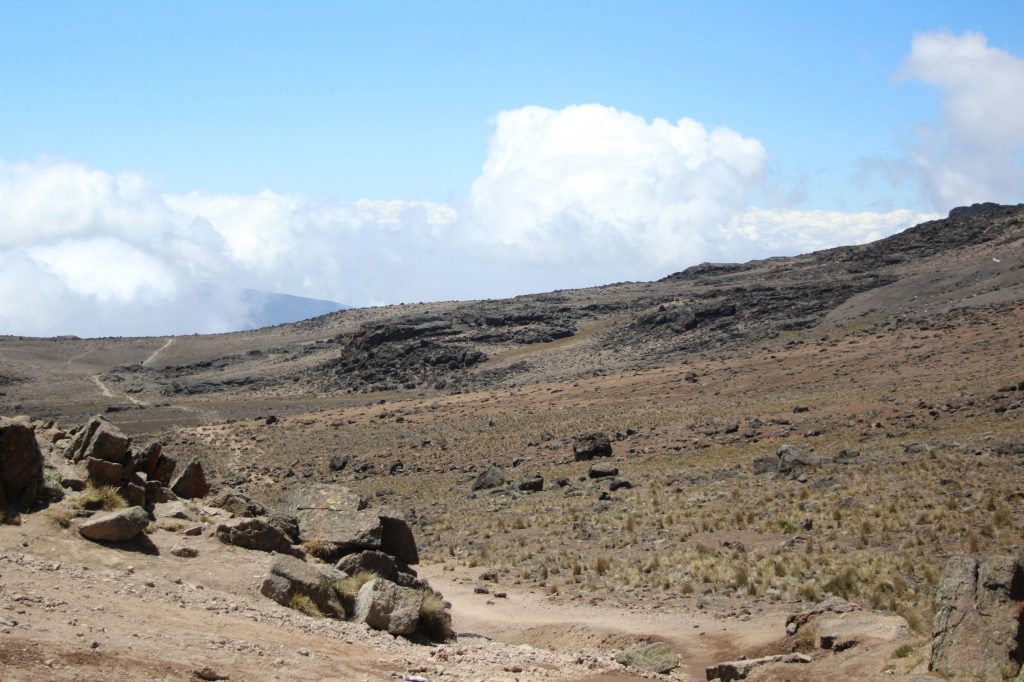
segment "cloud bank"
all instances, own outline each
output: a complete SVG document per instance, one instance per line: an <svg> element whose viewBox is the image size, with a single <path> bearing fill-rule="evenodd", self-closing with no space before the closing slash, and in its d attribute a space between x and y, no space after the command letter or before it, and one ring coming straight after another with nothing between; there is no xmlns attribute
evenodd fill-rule
<svg viewBox="0 0 1024 682"><path fill-rule="evenodd" d="M739 260L800 252L879 238L931 217L903 210L880 214L762 209L751 202L764 188L768 154L760 141L724 127L709 128L692 119L654 120L591 103L558 110L530 107L498 113L483 169L461 205L404 201L330 201L265 191L255 195L167 194L137 174L112 174L64 160L0 165L0 332L30 335L133 335L224 331L243 328L250 316L241 289L276 291L357 305L497 296L659 277L705 260Z"/></svg>
<svg viewBox="0 0 1024 682"><path fill-rule="evenodd" d="M911 51L898 75L903 79L916 80L939 89L943 99L941 120L935 125L922 125L908 165L920 182L926 195L938 210L945 210L959 204L987 201L1015 203L1024 199L1024 60L1002 50L989 46L983 34L968 32L960 36L944 31L918 35L913 39Z"/></svg>

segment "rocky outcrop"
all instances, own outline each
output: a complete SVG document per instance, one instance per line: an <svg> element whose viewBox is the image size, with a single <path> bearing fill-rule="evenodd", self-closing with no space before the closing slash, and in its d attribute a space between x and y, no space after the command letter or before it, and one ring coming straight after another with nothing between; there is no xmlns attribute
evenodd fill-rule
<svg viewBox="0 0 1024 682"><path fill-rule="evenodd" d="M291 553L291 541L284 531L272 524L265 518L243 518L231 519L218 525L215 531L215 536L224 543L257 551Z"/></svg>
<svg viewBox="0 0 1024 682"><path fill-rule="evenodd" d="M289 512L298 519L302 537L306 541L315 541L324 548L323 555L327 560L336 560L346 554L367 550L379 550L396 557L408 564L417 564L419 559L414 536L406 521L398 515L383 510L377 511L366 510L365 503L358 495L346 488L335 485L317 485L303 488L292 495L288 504Z"/></svg>
<svg viewBox="0 0 1024 682"><path fill-rule="evenodd" d="M375 579L364 584L360 589L355 601L354 618L357 622L363 622L375 629L384 630L395 635L410 635L416 631L419 620L419 614L423 601L423 593L419 590L401 587L385 579Z"/></svg>
<svg viewBox="0 0 1024 682"><path fill-rule="evenodd" d="M969 556L955 556L946 563L937 591L930 670L949 677L976 676L980 679L1001 679L1018 674L1024 661L1024 614L1020 603L1024 600L1024 564L1021 557L997 556L981 559Z"/></svg>
<svg viewBox="0 0 1024 682"><path fill-rule="evenodd" d="M0 418L0 510L25 510L37 500L43 489L43 458L31 426L19 420Z"/></svg>
<svg viewBox="0 0 1024 682"><path fill-rule="evenodd" d="M605 433L596 432L577 435L573 440L572 445L574 457L575 461L586 461L591 460L597 457L607 457L612 455L612 447L610 439Z"/></svg>
<svg viewBox="0 0 1024 682"><path fill-rule="evenodd" d="M267 515L267 508L236 490L226 490L207 503L211 506L226 510L234 516L245 517L255 517Z"/></svg>
<svg viewBox="0 0 1024 682"><path fill-rule="evenodd" d="M209 488L202 465L197 458L192 458L186 465L182 471L174 480L170 487L177 496L188 499L205 497L209 493Z"/></svg>
<svg viewBox="0 0 1024 682"><path fill-rule="evenodd" d="M508 483L509 479L504 469L495 465L490 465L478 475L473 484L472 488L474 491L490 489L502 486Z"/></svg>
<svg viewBox="0 0 1024 682"><path fill-rule="evenodd" d="M772 473L778 476L788 478L797 478L819 465L821 461L819 457L793 445L783 444L776 452L774 456L764 456L756 458L753 462L753 472L758 475Z"/></svg>
<svg viewBox="0 0 1024 682"><path fill-rule="evenodd" d="M81 536L91 540L111 542L125 542L133 540L146 528L150 521L150 517L142 507L135 506L117 511L103 514L97 514L79 526L79 532Z"/></svg>
<svg viewBox="0 0 1024 682"><path fill-rule="evenodd" d="M619 470L615 465L608 463L596 463L591 465L588 471L588 477L592 479L611 478L618 476Z"/></svg>
<svg viewBox="0 0 1024 682"><path fill-rule="evenodd" d="M123 463L128 454L130 440L120 429L103 418L98 416L93 418L81 429L74 436L70 444L65 451L65 457L76 462L84 460L91 457L119 464Z"/></svg>
<svg viewBox="0 0 1024 682"><path fill-rule="evenodd" d="M263 595L285 606L293 607L296 596L306 597L322 615L343 619L345 615L344 608L331 584L336 577L330 568L307 563L294 557L286 555L275 555L271 563L269 573L262 583L260 590Z"/></svg>

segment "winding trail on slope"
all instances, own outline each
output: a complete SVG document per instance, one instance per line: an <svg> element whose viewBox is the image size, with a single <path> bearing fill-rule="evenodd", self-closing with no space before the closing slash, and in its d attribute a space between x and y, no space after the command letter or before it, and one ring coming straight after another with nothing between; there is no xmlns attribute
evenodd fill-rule
<svg viewBox="0 0 1024 682"><path fill-rule="evenodd" d="M173 337L168 337L166 341L163 346L162 346L147 357L141 364L144 366L148 366L156 360L160 353L172 345L175 340Z"/></svg>
<svg viewBox="0 0 1024 682"><path fill-rule="evenodd" d="M104 396L107 397L113 398L117 397L106 385L102 380L100 375L91 375L91 378L96 384Z"/></svg>

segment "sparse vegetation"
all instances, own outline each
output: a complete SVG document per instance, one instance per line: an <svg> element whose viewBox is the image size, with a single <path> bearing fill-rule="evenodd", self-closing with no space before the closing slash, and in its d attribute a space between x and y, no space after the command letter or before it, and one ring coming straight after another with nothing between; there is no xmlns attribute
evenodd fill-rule
<svg viewBox="0 0 1024 682"><path fill-rule="evenodd" d="M68 503L72 508L105 511L112 511L126 507L127 503L114 486L96 486L89 484L82 492L70 498Z"/></svg>

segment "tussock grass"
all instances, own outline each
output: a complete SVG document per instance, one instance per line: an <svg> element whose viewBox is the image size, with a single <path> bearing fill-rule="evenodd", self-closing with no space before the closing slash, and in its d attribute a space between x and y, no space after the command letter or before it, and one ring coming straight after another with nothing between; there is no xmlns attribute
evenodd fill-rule
<svg viewBox="0 0 1024 682"><path fill-rule="evenodd" d="M288 606L293 609L311 617L323 619L324 615L312 600L307 596L300 593L293 593L289 599Z"/></svg>
<svg viewBox="0 0 1024 682"><path fill-rule="evenodd" d="M105 511L112 511L127 507L127 503L114 486L95 486L89 483L83 492L69 499L68 503L72 508Z"/></svg>
<svg viewBox="0 0 1024 682"><path fill-rule="evenodd" d="M423 600L419 613L419 630L434 642L443 642L451 639L454 635L451 625L451 617L445 606L443 599L438 593L426 589L423 593Z"/></svg>

